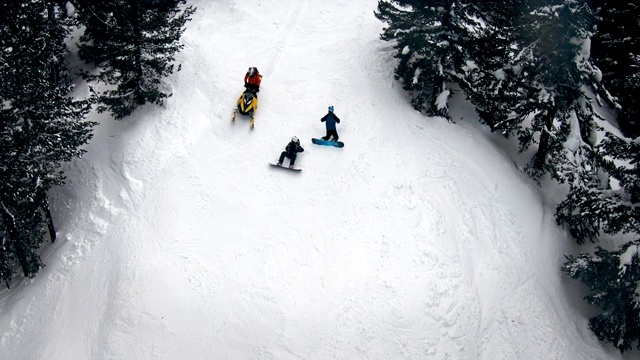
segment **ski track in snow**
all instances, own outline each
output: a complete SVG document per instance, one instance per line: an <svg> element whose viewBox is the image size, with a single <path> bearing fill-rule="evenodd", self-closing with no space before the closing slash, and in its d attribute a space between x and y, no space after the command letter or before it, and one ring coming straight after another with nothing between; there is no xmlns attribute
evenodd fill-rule
<svg viewBox="0 0 640 360"><path fill-rule="evenodd" d="M170 81L174 94L165 107L145 106L124 123L103 120L86 156L68 166L77 175L52 199L58 210L64 247L49 256L52 263L32 282L45 284L34 293L18 288L12 296L26 296L2 315L2 358L23 359L488 359L541 359L608 358L588 334L566 327L566 309L554 303L546 285L533 275L541 269L537 243L550 235L535 189L518 180L510 162L476 134L438 118L428 119L411 110L405 94L394 81L390 46L378 39L382 26L373 16L376 0L356 7L351 1L193 1L198 10L183 37L185 48L179 57L184 67ZM264 76L254 131L241 115L233 124L229 119L247 67L256 65ZM312 145L309 138L324 135L324 126L319 120L331 103L343 121L338 127L345 149ZM298 135L305 150L297 162L304 172L293 175L269 169L292 135ZM511 207L514 198L530 202L534 208L522 211ZM539 217L539 228L524 228L525 216ZM73 189L84 189L86 204L77 204ZM486 171L498 167L513 178L502 178ZM87 297L71 298L66 294L83 294Z"/></svg>

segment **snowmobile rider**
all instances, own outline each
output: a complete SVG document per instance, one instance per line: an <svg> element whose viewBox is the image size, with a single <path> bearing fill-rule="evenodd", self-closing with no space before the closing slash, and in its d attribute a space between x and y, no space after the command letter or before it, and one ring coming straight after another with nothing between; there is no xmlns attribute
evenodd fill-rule
<svg viewBox="0 0 640 360"><path fill-rule="evenodd" d="M247 90L252 92L256 97L259 90L262 77L259 73L257 67L250 67L245 75L244 80L244 85Z"/></svg>
<svg viewBox="0 0 640 360"><path fill-rule="evenodd" d="M300 145L299 139L295 136L293 136L283 152L281 154L279 160L277 164L278 166L282 166L283 161L285 157L289 158L290 160L289 168L293 168L296 160L297 154L303 152L304 150Z"/></svg>
<svg viewBox="0 0 640 360"><path fill-rule="evenodd" d="M328 141L332 136L334 142L337 142L339 137L336 128L336 123L340 123L340 120L337 115L335 115L333 106L328 106L328 112L325 116L321 118L321 122L325 122L326 128L327 132L325 136L321 138Z"/></svg>

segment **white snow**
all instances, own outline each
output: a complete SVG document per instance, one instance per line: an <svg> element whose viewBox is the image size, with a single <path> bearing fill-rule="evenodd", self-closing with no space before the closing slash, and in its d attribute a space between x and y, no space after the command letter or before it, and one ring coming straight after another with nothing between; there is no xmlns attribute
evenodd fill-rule
<svg viewBox="0 0 640 360"><path fill-rule="evenodd" d="M465 62L465 66L463 66L463 69L466 71L464 72L469 72L473 70L478 68L477 64L473 61L472 60L468 60Z"/></svg>
<svg viewBox="0 0 640 360"><path fill-rule="evenodd" d="M86 155L66 166L67 184L51 192L59 241L43 247L44 269L32 280L15 280L12 289L0 291L0 359L480 359L622 359L615 348L599 343L586 326L592 311L584 309L578 286L559 271L565 253L576 250L553 220L553 207L495 144L460 93L453 94L450 105L456 124L422 116L411 108L407 96L393 78L394 57L390 46L378 38L383 26L372 14L378 1L323 1L195 0L198 8L183 37L185 47L178 57L183 69L166 81L174 93L164 107L144 106L123 122L112 121L105 113L91 118L100 122ZM257 66L264 76L254 131L245 117L230 122L231 111L242 89L242 78L248 66ZM296 164L304 170L298 174L270 168L292 135L298 135L305 149ZM325 135L321 116L334 104L344 149L312 145L309 138Z"/></svg>
<svg viewBox="0 0 640 360"><path fill-rule="evenodd" d="M436 100L435 104L437 109L446 109L448 105L448 99L450 96L450 90L446 88L446 85L443 85L443 88L436 99Z"/></svg>
<svg viewBox="0 0 640 360"><path fill-rule="evenodd" d="M412 79L412 84L417 84L419 79L420 74L422 73L422 69L418 67L414 72L414 75Z"/></svg>
<svg viewBox="0 0 640 360"><path fill-rule="evenodd" d="M580 123L577 115L575 111L571 111L568 115L568 119L566 120L570 125L571 129L566 141L564 142L564 146L568 153L575 153L581 146L585 145L581 137L580 130Z"/></svg>
<svg viewBox="0 0 640 360"><path fill-rule="evenodd" d="M76 17L76 10L74 6L70 2L66 2L65 6L66 14L67 16L72 17Z"/></svg>
<svg viewBox="0 0 640 360"><path fill-rule="evenodd" d="M634 258L638 256L638 246L636 245L630 245L626 250L620 257L620 262L619 269L620 267L622 273L626 273L626 268L631 265Z"/></svg>

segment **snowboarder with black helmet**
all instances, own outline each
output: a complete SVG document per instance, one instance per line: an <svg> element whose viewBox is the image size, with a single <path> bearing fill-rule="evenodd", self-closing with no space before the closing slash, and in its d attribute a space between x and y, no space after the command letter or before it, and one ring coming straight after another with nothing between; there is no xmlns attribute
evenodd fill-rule
<svg viewBox="0 0 640 360"><path fill-rule="evenodd" d="M300 145L299 139L295 136L293 136L283 152L281 154L277 165L281 167L285 157L289 158L290 160L289 168L293 168L296 160L297 154L303 152L304 150Z"/></svg>

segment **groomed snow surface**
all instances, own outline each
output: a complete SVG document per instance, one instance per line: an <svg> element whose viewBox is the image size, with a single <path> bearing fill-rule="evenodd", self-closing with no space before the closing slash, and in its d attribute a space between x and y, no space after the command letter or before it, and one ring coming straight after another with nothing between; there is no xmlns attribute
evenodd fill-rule
<svg viewBox="0 0 640 360"><path fill-rule="evenodd" d="M167 80L167 88L174 93L163 107L144 106L123 122L112 121L107 114L92 115L100 123L86 155L66 166L67 184L51 193L60 240L43 248L46 266L34 280L16 280L12 289L0 292L0 360L145 359L622 359L616 349L599 343L586 326L591 309L580 307L580 287L558 271L572 241L554 224L553 208L481 127L473 110L458 92L453 99L454 125L441 118L428 118L411 109L407 95L393 78L393 48L378 38L383 26L373 15L377 0L221 1L191 1L198 9L182 38L186 48L177 57L183 68ZM255 128L250 130L247 117L230 120L248 66L256 66L264 76ZM305 149L296 163L304 171L295 173L269 167L293 135L299 136ZM343 149L313 145L309 139L324 135L323 117L329 104L335 106Z"/></svg>

